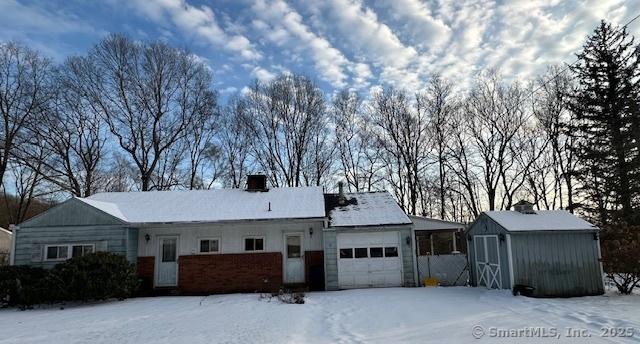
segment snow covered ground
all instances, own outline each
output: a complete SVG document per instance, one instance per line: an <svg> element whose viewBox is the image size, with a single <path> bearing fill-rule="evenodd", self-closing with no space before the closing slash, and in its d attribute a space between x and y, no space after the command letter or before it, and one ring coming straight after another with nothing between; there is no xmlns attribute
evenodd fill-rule
<svg viewBox="0 0 640 344"><path fill-rule="evenodd" d="M283 304L275 300L262 300L255 294L216 295L205 297L169 297L143 298L89 305L79 305L63 309L53 308L22 311L11 309L0 310L0 343L190 343L476 343L528 343L589 343L640 342L640 295L624 296L609 294L605 296L564 299L535 299L511 296L507 291L490 291L480 288L452 287L448 288L403 288L358 290L312 293L308 294L304 305ZM492 328L526 331L527 328L553 334L553 328L558 330L560 338L490 338ZM626 339L600 337L603 328L635 328L635 337ZM565 331L567 327L591 338L567 338ZM480 340L474 339L472 332L476 325L482 327L485 334ZM476 328L476 334L483 334Z"/></svg>

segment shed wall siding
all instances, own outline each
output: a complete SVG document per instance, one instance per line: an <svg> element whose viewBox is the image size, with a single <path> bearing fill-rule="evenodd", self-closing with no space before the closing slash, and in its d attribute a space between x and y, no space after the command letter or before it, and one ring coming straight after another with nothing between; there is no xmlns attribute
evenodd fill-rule
<svg viewBox="0 0 640 344"><path fill-rule="evenodd" d="M513 258L514 283L527 285L535 287L534 296L559 296L563 297L602 294L604 292L598 252L598 241L594 239L594 234L587 232L572 233L568 232L531 232L511 234Z"/></svg>

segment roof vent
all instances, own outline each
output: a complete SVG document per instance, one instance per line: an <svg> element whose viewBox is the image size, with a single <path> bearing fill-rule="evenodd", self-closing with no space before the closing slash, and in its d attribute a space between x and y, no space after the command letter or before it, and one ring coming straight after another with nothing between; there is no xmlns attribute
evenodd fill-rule
<svg viewBox="0 0 640 344"><path fill-rule="evenodd" d="M527 201L523 200L521 200L513 206L514 210L523 214L535 214L535 212L533 209L533 204Z"/></svg>
<svg viewBox="0 0 640 344"><path fill-rule="evenodd" d="M345 205L346 205L347 201L344 191L344 183L342 182L338 182L338 191L339 189L338 196L338 205L342 206Z"/></svg>
<svg viewBox="0 0 640 344"><path fill-rule="evenodd" d="M247 178L247 191L268 191L267 186L267 182L266 175L262 175L260 174L258 175L248 175Z"/></svg>

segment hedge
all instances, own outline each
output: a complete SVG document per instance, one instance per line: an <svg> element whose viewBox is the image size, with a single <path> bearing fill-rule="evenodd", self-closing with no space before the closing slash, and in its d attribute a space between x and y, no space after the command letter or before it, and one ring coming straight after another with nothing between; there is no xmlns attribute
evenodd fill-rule
<svg viewBox="0 0 640 344"><path fill-rule="evenodd" d="M112 298L123 299L134 295L138 290L139 282L134 265L129 263L124 256L103 252L98 252L79 257L73 258L56 265L53 269L47 270L42 268L26 266L6 266L0 267L0 306L18 306L23 309L36 304L53 303L67 301L78 301L103 300Z"/></svg>

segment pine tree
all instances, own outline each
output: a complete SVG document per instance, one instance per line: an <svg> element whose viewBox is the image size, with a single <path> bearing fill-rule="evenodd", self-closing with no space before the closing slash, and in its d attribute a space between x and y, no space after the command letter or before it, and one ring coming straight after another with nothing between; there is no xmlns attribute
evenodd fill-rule
<svg viewBox="0 0 640 344"><path fill-rule="evenodd" d="M578 86L571 98L570 107L576 116L576 121L571 124L570 132L580 141L576 153L583 163L579 173L588 202L588 208L595 212L600 223L604 224L619 221L631 224L638 223L638 218L634 214L634 207L638 207L640 187L640 162L639 147L640 137L639 90L640 58L639 47L635 45L633 37L629 36L625 28L620 29L602 21L577 55L579 61L571 68L578 81Z"/></svg>

